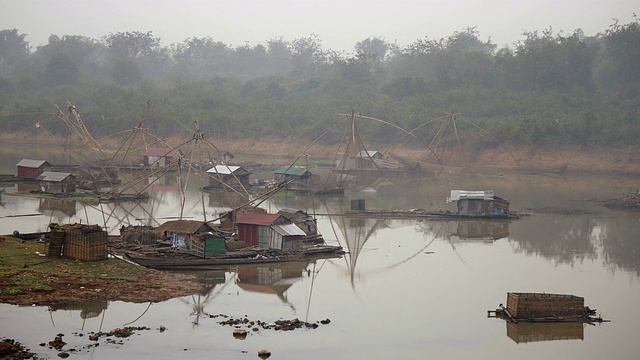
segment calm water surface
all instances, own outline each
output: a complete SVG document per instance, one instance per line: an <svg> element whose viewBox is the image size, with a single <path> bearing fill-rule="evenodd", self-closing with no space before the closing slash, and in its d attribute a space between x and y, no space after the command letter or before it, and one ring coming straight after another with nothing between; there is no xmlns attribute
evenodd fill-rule
<svg viewBox="0 0 640 360"><path fill-rule="evenodd" d="M640 357L640 313L637 308L640 297L640 218L603 207L603 199L619 197L640 188L637 179L509 175L505 176L472 176L454 179L441 178L411 189L383 183L374 190L346 194L343 198L315 198L278 195L262 205L273 212L286 208L305 210L318 216L320 229L328 243L343 245L349 252L344 258L267 267L245 267L226 271L197 273L203 284L202 293L150 305L115 302L72 304L58 308L0 305L0 336L16 339L44 357L57 358L57 351L39 346L62 332L74 358L111 359L193 358L242 359L257 358L258 350L269 349L273 359L529 359L552 358L575 359L636 359ZM179 215L182 195L174 178L167 177L149 189L151 198L143 203L89 205L76 202L67 203L3 195L0 211L0 233L43 231L50 222L80 222L104 225L114 234L122 224L154 224ZM510 201L512 209L532 212L532 216L511 222L484 222L352 219L334 215L348 209L350 200L364 199L370 209L415 208L454 210L445 200L451 189L479 190L490 189ZM486 315L506 300L508 291L560 293L584 296L585 303L611 322L597 325L513 325ZM207 316L220 314L270 322L280 319L299 319L311 322L330 319L331 323L312 330L250 332L245 341L232 338L233 328L219 324L222 318ZM221 211L242 203L242 199L216 194L201 195L196 184L185 188L184 217L213 219ZM115 345L101 338L98 347L89 347L88 332L107 331L125 325L151 327ZM3 173L13 173L17 155L3 154ZM156 329L162 325L168 329L162 333ZM6 217L33 214L38 216Z"/></svg>

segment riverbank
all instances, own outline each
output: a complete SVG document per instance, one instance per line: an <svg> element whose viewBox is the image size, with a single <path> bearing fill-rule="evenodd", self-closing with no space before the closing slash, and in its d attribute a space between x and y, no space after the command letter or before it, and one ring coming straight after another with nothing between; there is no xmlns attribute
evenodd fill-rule
<svg viewBox="0 0 640 360"><path fill-rule="evenodd" d="M116 259L86 262L63 258L55 259L43 256L46 252L44 243L33 241L25 241L12 237L6 237L0 243L0 303L5 303L23 306L37 305L42 306L71 302L96 300L121 301L138 303L152 301L156 303L178 297L191 295L202 289L202 285L190 275L162 272L135 265Z"/></svg>
<svg viewBox="0 0 640 360"><path fill-rule="evenodd" d="M449 174L480 173L526 173L561 172L580 174L623 175L640 175L640 146L622 145L593 145L571 144L560 142L541 142L536 144L487 144L461 145L455 144L448 148L436 148L437 159L429 149L423 145L405 145L392 147L394 154L409 161L418 163L424 168L437 172L444 167ZM229 151L236 156L235 163L239 164L256 162L267 165L280 165L284 162L298 160L298 164L302 166L307 161L312 164L322 162L328 164L336 155L337 144L323 143L319 142L310 146L307 140L292 137L280 138L271 136L259 139L220 140L215 142L216 148L223 153ZM62 147L72 145L65 139L53 138L45 134L18 134L0 134L0 141L17 152L22 148L36 145ZM167 139L167 143L174 146L185 143L185 138L175 136ZM367 144L368 149L382 151L389 149L390 144L372 144ZM102 145L116 148L117 143Z"/></svg>

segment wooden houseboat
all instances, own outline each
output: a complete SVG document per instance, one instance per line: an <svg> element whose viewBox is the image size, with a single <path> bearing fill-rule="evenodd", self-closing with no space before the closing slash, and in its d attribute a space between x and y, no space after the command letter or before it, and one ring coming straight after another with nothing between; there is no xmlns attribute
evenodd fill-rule
<svg viewBox="0 0 640 360"><path fill-rule="evenodd" d="M455 190L451 190L451 195L448 201L457 202L457 210L458 214L473 217L482 217L505 218L509 216L509 201L494 195L494 190L477 191Z"/></svg>
<svg viewBox="0 0 640 360"><path fill-rule="evenodd" d="M143 155L143 163L145 167L149 167L158 168L170 166L180 155L178 151L168 148L148 147Z"/></svg>
<svg viewBox="0 0 640 360"><path fill-rule="evenodd" d="M240 166L222 165L217 165L206 171L209 175L209 185L203 190L227 190L229 187L237 190L246 189L251 189L252 186L249 180L249 176L253 173Z"/></svg>
<svg viewBox="0 0 640 360"><path fill-rule="evenodd" d="M48 171L46 171L36 178L40 183L40 187L42 191L54 193L63 193L67 194L71 193L75 193L76 189L76 177L69 173L54 172Z"/></svg>

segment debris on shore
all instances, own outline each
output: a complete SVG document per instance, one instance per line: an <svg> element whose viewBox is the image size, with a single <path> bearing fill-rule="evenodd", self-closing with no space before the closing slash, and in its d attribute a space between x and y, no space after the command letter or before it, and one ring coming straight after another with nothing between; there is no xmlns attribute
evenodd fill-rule
<svg viewBox="0 0 640 360"><path fill-rule="evenodd" d="M617 199L611 200L604 205L609 208L614 209L626 211L640 212L640 191L629 194Z"/></svg>
<svg viewBox="0 0 640 360"><path fill-rule="evenodd" d="M0 342L0 358L5 359L25 359L33 358L37 355L28 349L24 347L21 343L12 339L2 339Z"/></svg>

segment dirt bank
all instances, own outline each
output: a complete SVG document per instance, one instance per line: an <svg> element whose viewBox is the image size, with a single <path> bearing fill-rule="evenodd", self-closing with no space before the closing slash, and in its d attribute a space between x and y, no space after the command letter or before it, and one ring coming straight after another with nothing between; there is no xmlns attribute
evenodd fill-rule
<svg viewBox="0 0 640 360"><path fill-rule="evenodd" d="M29 305L47 305L85 301L100 300L133 302L164 301L177 297L191 295L202 290L203 285L190 275L162 272L126 263L120 260L114 259L86 262L62 258L58 259L40 256L44 252L43 243L25 241L7 236L0 244L0 302L24 306Z"/></svg>
<svg viewBox="0 0 640 360"><path fill-rule="evenodd" d="M437 153L437 158L430 149L421 144L405 146L394 146L392 150L394 154L413 162L420 162L423 167L436 169L442 165L462 170L486 173L505 172L533 173L551 171L564 171L570 173L624 175L640 175L640 146L622 145L591 145L571 144L557 142L541 142L537 144L523 144L519 143L498 145L494 143L476 143L468 146L455 144L450 146L433 149ZM259 139L216 140L214 145L222 153L228 151L236 155L236 163L247 161L258 161L262 163L283 163L282 159L274 158L297 159L302 166L307 153L309 162L330 161L335 157L338 144L318 143L311 145L309 141L293 137L281 138L271 136ZM0 142L18 147L39 144L61 147L65 144L70 144L70 140L53 138L44 133L26 134L6 134L0 134ZM186 143L188 139L176 136L165 139L171 147ZM387 144L366 143L368 150L386 151L391 146ZM120 143L103 144L104 147L117 149Z"/></svg>

